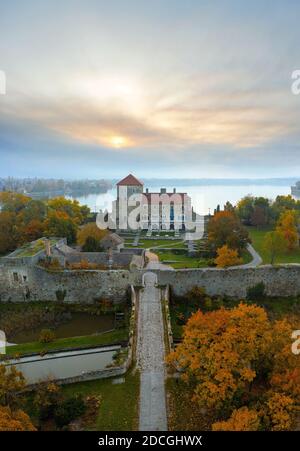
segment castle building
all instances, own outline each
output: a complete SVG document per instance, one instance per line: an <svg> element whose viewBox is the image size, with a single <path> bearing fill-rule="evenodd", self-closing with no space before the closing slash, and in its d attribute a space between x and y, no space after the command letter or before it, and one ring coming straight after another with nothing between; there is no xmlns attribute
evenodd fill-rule
<svg viewBox="0 0 300 451"><path fill-rule="evenodd" d="M193 213L191 205L191 198L185 193L177 193L175 187L172 192L167 192L166 188L161 188L159 192L150 192L147 188L144 192L144 184L130 173L129 175L117 183L117 199L114 206L116 213L116 219L117 229L121 230L125 230L130 228L128 221L129 216L137 207L137 203L139 206L139 213L137 217L138 228L142 230L186 230L186 221L192 218Z"/></svg>

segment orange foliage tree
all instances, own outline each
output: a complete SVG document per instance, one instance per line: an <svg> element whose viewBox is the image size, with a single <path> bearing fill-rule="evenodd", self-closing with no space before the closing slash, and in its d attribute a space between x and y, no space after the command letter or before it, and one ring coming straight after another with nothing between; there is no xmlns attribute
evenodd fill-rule
<svg viewBox="0 0 300 451"><path fill-rule="evenodd" d="M183 380L187 382L193 391L193 400L202 408L209 409L214 415L223 419L232 415L227 421L220 421L214 424L214 430L233 430L238 427L242 430L252 430L255 426L273 430L285 430L291 427L296 412L295 408L300 402L300 375L299 360L291 351L291 325L285 320L271 322L263 308L253 305L240 304L231 310L223 308L205 314L199 311L192 315L184 327L183 340L169 356L167 361L181 371ZM252 411L257 412L257 419L254 413L241 408L251 400ZM262 426L257 425L258 418Z"/></svg>
<svg viewBox="0 0 300 451"><path fill-rule="evenodd" d="M276 229L277 231L282 233L286 241L287 245L287 249L291 251L292 250L297 248L299 244L299 239L297 227L297 223L296 212L293 210L284 211L280 216Z"/></svg>
<svg viewBox="0 0 300 451"><path fill-rule="evenodd" d="M212 426L212 431L257 431L259 426L259 417L257 412L253 410L249 410L246 406L241 408L233 411L229 419L226 421L215 422Z"/></svg>
<svg viewBox="0 0 300 451"><path fill-rule="evenodd" d="M13 366L9 368L1 363L0 366L0 404L4 405L8 405L12 408L16 402L16 393L22 390L25 386L25 380L21 372L19 371Z"/></svg>
<svg viewBox="0 0 300 451"><path fill-rule="evenodd" d="M215 260L214 260L217 266L217 267L222 268L241 264L243 260L239 257L238 252L236 249L231 249L226 245L225 245L218 249L217 250L217 256Z"/></svg>
<svg viewBox="0 0 300 451"><path fill-rule="evenodd" d="M200 310L191 316L184 328L183 340L169 356L169 361L183 369L183 377L186 381L195 382L194 398L202 407L215 408L221 408L223 404L232 401L237 393L249 390L250 386L256 375L256 367L265 354L271 340L268 319L264 309L256 306L242 304L231 310L221 309L204 314Z"/></svg>
<svg viewBox="0 0 300 451"><path fill-rule="evenodd" d="M19 409L13 412L10 407L6 406L0 406L0 431L36 431L36 429L33 425L29 417L26 413Z"/></svg>
<svg viewBox="0 0 300 451"><path fill-rule="evenodd" d="M282 393L275 393L277 392L271 394L267 402L267 417L269 421L269 429L276 431L281 431L290 429L292 425L292 414L295 409L295 404L293 399L289 396L285 395Z"/></svg>

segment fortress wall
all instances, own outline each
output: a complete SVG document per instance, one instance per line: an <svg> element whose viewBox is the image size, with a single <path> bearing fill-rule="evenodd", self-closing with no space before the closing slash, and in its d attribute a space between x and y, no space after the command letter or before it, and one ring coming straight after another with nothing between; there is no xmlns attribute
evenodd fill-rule
<svg viewBox="0 0 300 451"><path fill-rule="evenodd" d="M122 270L102 271L98 270L86 271L48 271L42 268L22 265L18 266L2 265L0 269L0 302L34 300L57 301L57 291L65 292L64 302L90 303L103 297L117 303L126 298L130 285L142 286L142 277L146 270ZM211 268L202 269L170 270L152 270L158 275L158 285L170 285L175 295L183 295L194 286L203 286L209 295L225 295L236 298L245 298L247 289L261 282L265 283L267 295L272 296L280 296L284 297L300 295L300 265L282 265L277 267L263 266L256 268L236 268L219 270ZM18 281L15 280L14 273L18 273Z"/></svg>
<svg viewBox="0 0 300 451"><path fill-rule="evenodd" d="M194 286L199 286L204 287L209 295L226 295L236 298L245 298L248 287L252 287L262 281L266 287L266 293L270 296L280 296L284 297L300 295L300 265L283 265L274 267L267 265L255 268L245 268L219 269L208 268L206 269L192 269L172 271L154 271L158 273L158 283L162 285L170 284L175 295L183 295Z"/></svg>
<svg viewBox="0 0 300 451"><path fill-rule="evenodd" d="M99 299L104 298L112 301L116 303L126 299L128 287L132 284L137 284L136 280L137 274L126 270L98 271L48 271L42 268L22 266L18 268L14 267L9 268L5 268L5 274L3 278L4 282L0 286L0 301L32 301L36 300L45 301L57 301L57 291L65 292L64 302L85 303L91 303ZM13 272L18 273L20 277L18 283L13 279ZM22 278L25 274L26 281Z"/></svg>

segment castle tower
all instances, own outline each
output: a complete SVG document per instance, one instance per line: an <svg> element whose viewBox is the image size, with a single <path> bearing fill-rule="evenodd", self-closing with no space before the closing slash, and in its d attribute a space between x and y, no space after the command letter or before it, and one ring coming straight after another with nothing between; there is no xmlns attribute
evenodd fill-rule
<svg viewBox="0 0 300 451"><path fill-rule="evenodd" d="M129 175L117 183L117 200L116 204L117 210L117 227L123 229L127 229L127 224L125 228L121 225L125 223L125 218L127 218L129 213L128 208L127 202L131 195L136 194L143 194L143 183L131 174ZM125 208L125 211L122 210Z"/></svg>

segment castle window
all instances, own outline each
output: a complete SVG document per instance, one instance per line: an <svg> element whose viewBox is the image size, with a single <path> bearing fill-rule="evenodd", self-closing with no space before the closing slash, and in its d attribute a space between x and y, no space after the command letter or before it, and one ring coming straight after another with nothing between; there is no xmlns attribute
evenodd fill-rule
<svg viewBox="0 0 300 451"><path fill-rule="evenodd" d="M26 282L27 280L27 276L23 275L23 281Z"/></svg>
<svg viewBox="0 0 300 451"><path fill-rule="evenodd" d="M14 272L13 274L13 278L14 282L18 282L19 278L18 277L18 273Z"/></svg>

